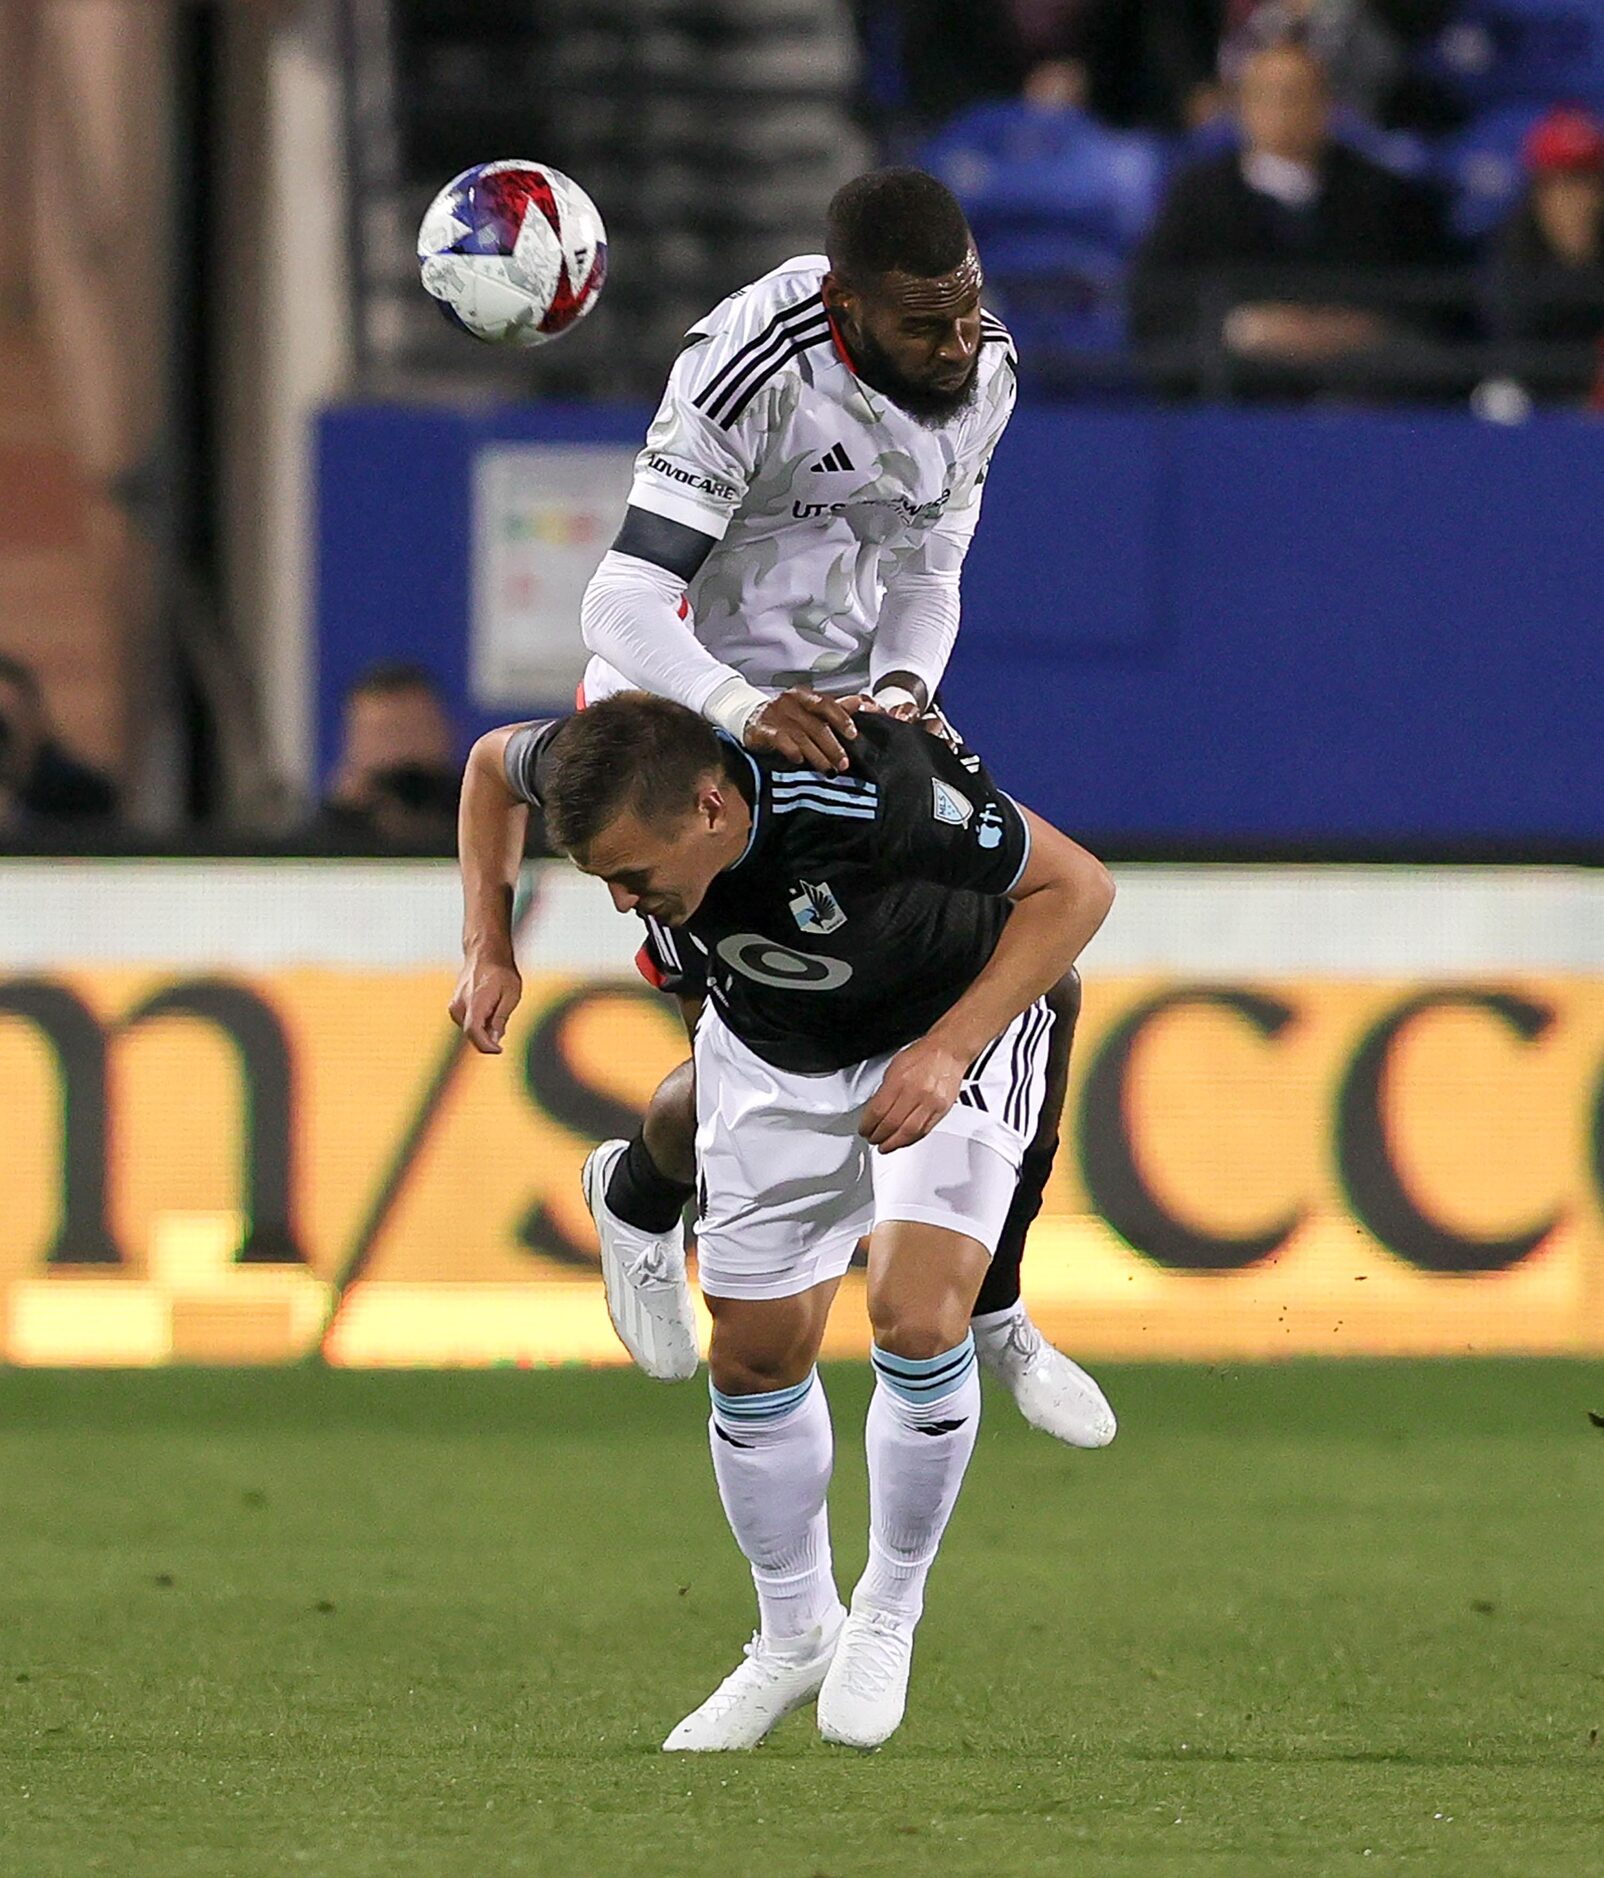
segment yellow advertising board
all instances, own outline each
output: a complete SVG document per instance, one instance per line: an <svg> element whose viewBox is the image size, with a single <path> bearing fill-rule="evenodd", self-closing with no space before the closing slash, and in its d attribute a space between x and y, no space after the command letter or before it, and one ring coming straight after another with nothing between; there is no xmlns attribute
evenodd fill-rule
<svg viewBox="0 0 1604 1878"><path fill-rule="evenodd" d="M287 969L237 976L97 968L0 979L0 1356L22 1365L326 1359L351 1366L622 1361L605 1317L577 1171L596 1140L629 1130L658 1079L685 1054L676 1011L641 984L567 974L533 975L502 1056L482 1059L460 1046L444 1015L452 978L442 971ZM1042 1326L1079 1355L1134 1358L1604 1350L1604 979L1549 976L1504 981L1269 977L1241 980L1119 976L1089 982L1054 1181L1026 1253L1025 1287ZM849 1290L836 1316L834 1352L866 1347L861 1298Z"/></svg>

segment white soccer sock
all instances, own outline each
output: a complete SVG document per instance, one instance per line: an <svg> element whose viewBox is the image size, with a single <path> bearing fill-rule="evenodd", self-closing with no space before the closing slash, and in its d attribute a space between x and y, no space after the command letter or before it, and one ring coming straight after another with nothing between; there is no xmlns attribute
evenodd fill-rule
<svg viewBox="0 0 1604 1878"><path fill-rule="evenodd" d="M907 1359L874 1347L871 1355L877 1382L868 1413L866 1439L870 1492L869 1562L853 1596L854 1609L867 1605L916 1623L922 1612L925 1581L954 1507L977 1435L982 1399L972 1336L967 1333L959 1345L930 1359Z"/></svg>
<svg viewBox="0 0 1604 1878"><path fill-rule="evenodd" d="M802 1382L790 1388L756 1395L729 1395L711 1388L710 1445L720 1496L737 1543L750 1564L758 1599L761 1635L774 1641L799 1636L827 1618L840 1602L833 1575L826 1500L833 1464L833 1436L827 1400L814 1370Z"/></svg>

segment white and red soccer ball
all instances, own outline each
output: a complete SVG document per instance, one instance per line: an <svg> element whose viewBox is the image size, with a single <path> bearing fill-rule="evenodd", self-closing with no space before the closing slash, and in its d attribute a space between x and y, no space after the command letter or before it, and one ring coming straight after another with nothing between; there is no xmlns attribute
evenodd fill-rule
<svg viewBox="0 0 1604 1878"><path fill-rule="evenodd" d="M596 302L607 275L607 245L604 225L591 199L568 177L542 164L512 158L478 165L459 174L438 194L423 218L417 242L423 284L451 321L475 337L493 344L532 347L554 339L577 323Z"/></svg>

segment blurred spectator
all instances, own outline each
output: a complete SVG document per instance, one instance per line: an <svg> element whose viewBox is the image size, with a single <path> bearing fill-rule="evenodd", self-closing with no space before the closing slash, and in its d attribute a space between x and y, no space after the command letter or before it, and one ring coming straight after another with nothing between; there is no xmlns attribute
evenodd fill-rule
<svg viewBox="0 0 1604 1878"><path fill-rule="evenodd" d="M21 661L0 654L0 828L8 831L40 824L56 826L110 820L119 804L115 786L105 775L69 753L55 733L41 685L34 671Z"/></svg>
<svg viewBox="0 0 1604 1878"><path fill-rule="evenodd" d="M1282 393L1311 390L1320 383L1319 366L1403 339L1425 322L1388 310L1387 286L1376 270L1434 267L1453 257L1438 197L1332 140L1332 102L1322 68L1304 46L1284 43L1253 53L1242 70L1236 101L1243 146L1194 163L1178 175L1135 265L1130 291L1131 327L1145 348L1217 347L1247 365L1246 384ZM1196 386L1196 368L1171 372L1158 374L1175 388Z"/></svg>
<svg viewBox="0 0 1604 1878"><path fill-rule="evenodd" d="M1116 126L1175 132L1195 128L1225 108L1216 78L1216 56L1224 21L1224 0L1079 0L1061 28L1062 45L1084 73L1082 102L1096 116ZM1027 80L1027 97L1040 90L1040 73ZM1026 0L1013 0L1016 12L1027 10Z"/></svg>
<svg viewBox="0 0 1604 1878"><path fill-rule="evenodd" d="M1021 96L1035 104L1082 107L1109 125L1174 133L1195 129L1227 113L1231 89L1252 52L1295 36L1327 64L1337 102L1383 125L1439 131L1461 122L1463 108L1420 75L1410 56L1450 16L1455 0L891 0L899 9L902 72L916 119L929 129L981 99Z"/></svg>
<svg viewBox="0 0 1604 1878"><path fill-rule="evenodd" d="M460 773L455 732L439 685L424 667L402 662L383 662L372 666L354 682L345 697L342 750L335 776L311 832L341 841L404 849L449 847L454 842Z"/></svg>
<svg viewBox="0 0 1604 1878"><path fill-rule="evenodd" d="M1335 101L1341 107L1380 126L1438 133L1457 127L1465 117L1463 102L1443 85L1422 73L1416 53L1451 17L1456 0L1228 0L1226 32L1220 48L1220 77L1226 87L1235 87L1249 55L1265 46L1293 39L1304 42L1325 67Z"/></svg>
<svg viewBox="0 0 1604 1878"><path fill-rule="evenodd" d="M933 127L981 99L1023 95L1031 103L1084 108L1110 124L1173 131L1189 127L1218 109L1214 71L1225 0L1002 0L901 0L903 65L911 103L920 121Z"/></svg>
<svg viewBox="0 0 1604 1878"><path fill-rule="evenodd" d="M1494 257L1494 297L1492 321L1498 337L1523 345L1565 348L1546 369L1526 374L1534 389L1579 396L1595 384L1598 374L1597 344L1604 335L1604 122L1578 107L1560 107L1540 119L1529 132L1522 153L1529 180L1522 202L1498 232Z"/></svg>
<svg viewBox="0 0 1604 1878"><path fill-rule="evenodd" d="M1011 6L992 0L898 0L903 76L912 112L920 125L933 128L978 100L1016 96L1034 58L1062 50L1055 35L1049 37L1043 52L1032 53L1020 31ZM1065 11L1073 11L1079 0L1066 0Z"/></svg>
<svg viewBox="0 0 1604 1878"><path fill-rule="evenodd" d="M1390 94L1405 69L1405 49L1396 35L1375 18L1365 0L1260 0L1259 4L1231 9L1236 17L1220 49L1220 76L1227 86L1235 89L1252 54L1268 46L1294 41L1305 44L1323 66L1334 103L1380 123Z"/></svg>

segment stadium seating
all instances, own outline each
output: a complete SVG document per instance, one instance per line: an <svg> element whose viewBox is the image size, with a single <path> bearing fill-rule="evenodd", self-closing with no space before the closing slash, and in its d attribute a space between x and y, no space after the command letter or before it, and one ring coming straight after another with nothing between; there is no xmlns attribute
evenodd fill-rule
<svg viewBox="0 0 1604 1878"><path fill-rule="evenodd" d="M1594 0L1464 0L1449 23L1427 44L1418 61L1421 74L1459 97L1473 113L1522 102L1550 102L1565 98L1604 98L1604 13Z"/></svg>
<svg viewBox="0 0 1604 1878"><path fill-rule="evenodd" d="M823 208L835 186L873 160L848 111L857 70L856 43L846 14L803 0L541 0L395 0L389 30L364 43L360 95L386 100L386 134L361 144L374 165L357 183L362 199L394 210L353 263L360 304L379 310L363 321L388 364L452 379L494 380L513 393L530 380L529 354L462 347L418 291L409 238L428 200L448 176L489 152L532 152L585 181L607 221L612 269L608 291L596 311L554 357L543 352L536 370L542 392L652 396L688 325L726 292L789 255L817 247Z"/></svg>
<svg viewBox="0 0 1604 1878"><path fill-rule="evenodd" d="M1530 101L1499 105L1479 115L1458 134L1444 141L1437 152L1436 176L1451 198L1453 227L1462 238L1475 242L1488 235L1509 212L1525 187L1521 148L1529 129L1549 107L1544 102Z"/></svg>
<svg viewBox="0 0 1604 1878"><path fill-rule="evenodd" d="M919 153L918 160L950 185L964 203L985 259L994 298L1028 357L1072 351L1112 352L1124 341L1122 286L1126 263L1155 214L1171 161L1165 140L1149 134L1111 130L1081 111L1011 102L977 105L952 122Z"/></svg>
<svg viewBox="0 0 1604 1878"><path fill-rule="evenodd" d="M1006 101L972 106L931 139L915 158L950 184L964 202L981 245L996 303L1012 325L1028 360L1037 365L1067 354L1108 354L1124 344L1123 280L1130 257L1150 223L1172 168L1236 147L1239 130L1229 117L1218 118L1176 143L1156 135L1111 129L1077 110ZM1345 144L1397 173L1435 183L1448 195L1454 232L1470 243L1483 242L1517 202L1525 182L1520 149L1531 124L1553 103L1575 99L1604 105L1604 5L1598 0L1466 0L1417 58L1419 74L1461 100L1469 116L1464 128L1435 141L1411 132L1382 129L1349 110L1339 114L1336 133Z"/></svg>
<svg viewBox="0 0 1604 1878"><path fill-rule="evenodd" d="M1183 138L1109 127L1082 111L1010 99L976 103L911 151L896 39L884 9L864 14L879 25L858 48L840 21L827 31L805 0L550 0L566 30L540 35L516 0L448 0L442 7L400 7L396 78L398 149L408 195L399 222L404 234L437 180L480 150L538 142L607 202L617 278L606 303L540 381L547 387L647 391L687 322L728 285L817 240L818 210L836 181L870 161L845 108L856 83L859 105L894 126L881 157L916 161L945 179L965 204L986 260L990 301L1015 329L1029 374L1065 389L1081 369L1106 385L1125 346L1124 277L1175 167L1235 146L1236 125L1224 117ZM1460 103L1466 124L1441 139L1381 128L1348 111L1337 120L1341 140L1397 173L1437 183L1449 195L1455 232L1473 244L1485 240L1521 193L1521 140L1543 107L1565 99L1604 104L1604 0L1465 0L1416 56L1416 75ZM450 350L433 320L415 338L421 351L488 372L499 362ZM404 266L408 316L424 321Z"/></svg>
<svg viewBox="0 0 1604 1878"><path fill-rule="evenodd" d="M924 148L919 160L960 195L976 224L997 232L1012 228L1060 230L1078 240L1091 239L1127 249L1139 239L1155 210L1169 164L1162 139L1142 133L1113 131L1081 111L1008 101L978 105L958 116Z"/></svg>

